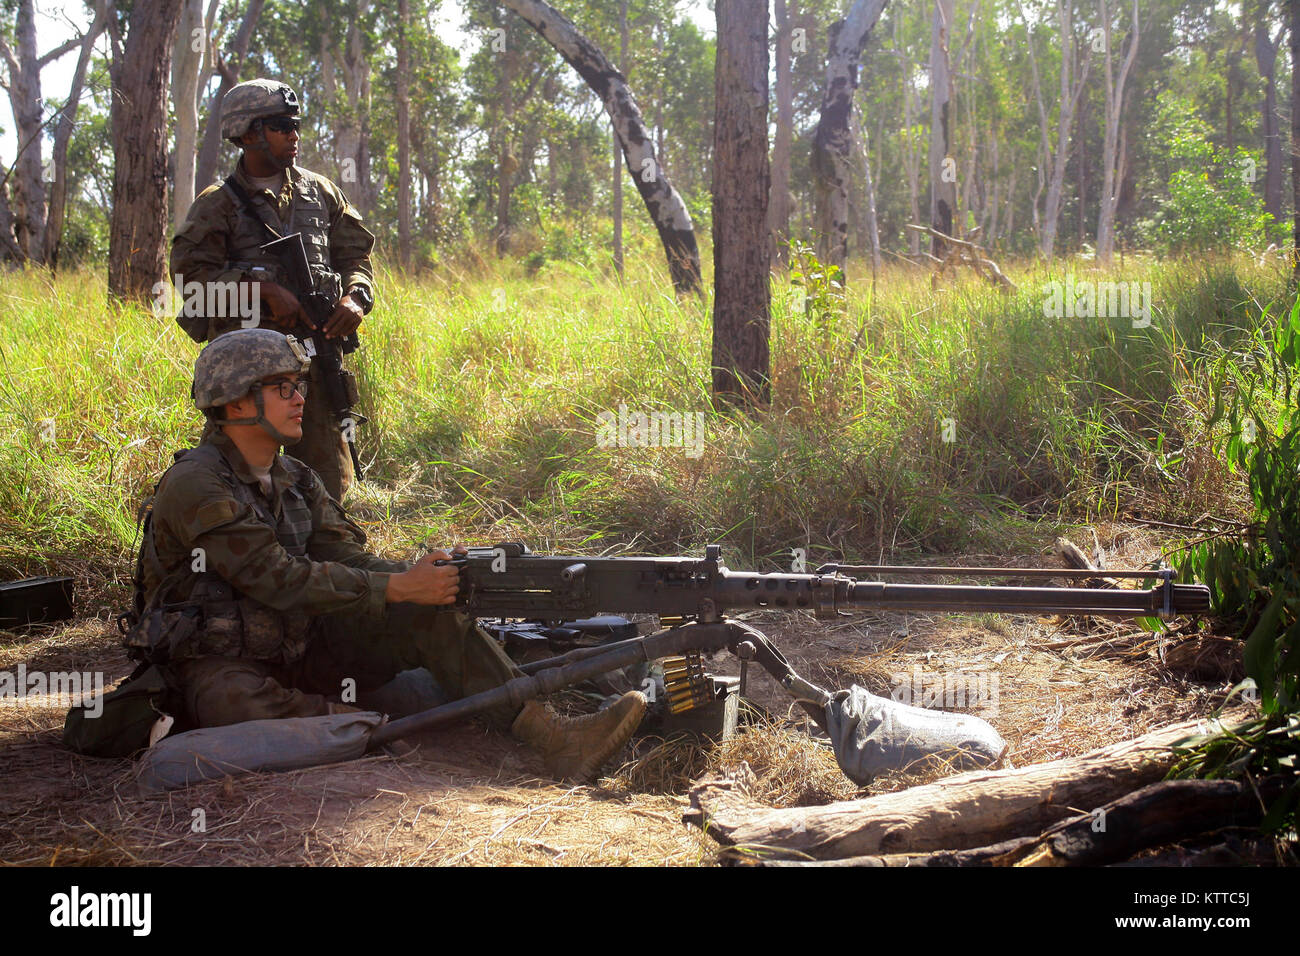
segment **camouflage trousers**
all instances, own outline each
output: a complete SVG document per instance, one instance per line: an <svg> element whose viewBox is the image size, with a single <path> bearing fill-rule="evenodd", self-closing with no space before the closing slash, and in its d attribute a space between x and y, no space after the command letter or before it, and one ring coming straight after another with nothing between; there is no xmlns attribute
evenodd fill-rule
<svg viewBox="0 0 1300 956"><path fill-rule="evenodd" d="M186 722L195 727L221 726L250 720L318 716L329 713L328 701L342 699L365 709L367 694L388 682L402 670L427 667L441 691L453 700L494 688L522 673L489 635L463 614L406 604L390 605L382 622L354 616L332 615L315 618L312 638L303 657L289 665L279 665L249 659L208 656L173 662L168 668L172 683L182 691ZM497 729L508 730L519 710L506 704L484 714ZM357 692L354 700L346 700L352 688Z"/></svg>

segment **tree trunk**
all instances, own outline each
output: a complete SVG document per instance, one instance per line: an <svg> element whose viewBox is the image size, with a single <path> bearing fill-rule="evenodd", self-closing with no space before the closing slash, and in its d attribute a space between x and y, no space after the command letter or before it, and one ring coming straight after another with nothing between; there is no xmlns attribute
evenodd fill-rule
<svg viewBox="0 0 1300 956"><path fill-rule="evenodd" d="M1136 55L1140 39L1140 26L1137 0L1133 3L1132 26L1127 48L1117 77L1112 75L1112 61L1111 44L1112 40L1111 17L1108 0L1100 0L1105 42L1105 134L1102 158L1103 166L1103 181L1097 233L1097 261L1108 266L1113 259L1114 239L1114 216L1117 203L1117 162L1119 122L1124 106L1124 93L1127 77Z"/></svg>
<svg viewBox="0 0 1300 956"><path fill-rule="evenodd" d="M870 159L870 152L866 139L866 125L857 121L856 111L854 117L859 135L854 135L855 150L864 173L865 205L865 223L872 266L872 285L874 289L882 264L876 208L876 199Z"/></svg>
<svg viewBox="0 0 1300 956"><path fill-rule="evenodd" d="M19 50L16 55L0 32L0 56L7 72L7 82L2 83L9 94L16 130L17 150L13 165L0 181L0 243L14 261L44 262L48 241L45 183L52 180L53 167L42 164L42 141L46 124L59 114L44 120L39 72L47 65L83 43L83 37L71 38L43 55L38 54L34 3L30 0L17 0L14 38ZM13 179L12 196L4 192L5 184Z"/></svg>
<svg viewBox="0 0 1300 956"><path fill-rule="evenodd" d="M1241 50L1238 44L1239 38L1234 34L1229 39L1225 49L1225 147L1229 157L1234 153L1233 112L1233 104L1236 90L1240 85L1239 81Z"/></svg>
<svg viewBox="0 0 1300 956"><path fill-rule="evenodd" d="M370 69L361 35L360 22L368 9L370 0L355 0L355 7L350 17L342 58L335 59L343 72L343 88L348 107L338 125L336 156L339 163L339 183L364 216L369 213L372 205L371 180L369 173L369 121Z"/></svg>
<svg viewBox="0 0 1300 956"><path fill-rule="evenodd" d="M971 771L897 792L821 806L772 809L755 804L744 792L743 781L707 782L691 791L687 821L707 828L707 832L724 845L759 845L804 853L819 860L871 854L923 853L944 850L963 850L988 846L1017 837L1030 836L1080 812L1088 813L1137 789L1161 780L1175 760L1171 745L1200 731L1202 722L1190 720L1076 757L1013 769Z"/></svg>
<svg viewBox="0 0 1300 956"><path fill-rule="evenodd" d="M1282 221L1282 192L1283 158L1276 98L1276 59L1283 35L1281 29L1273 40L1269 38L1265 7L1261 7L1254 33L1254 46L1257 66L1265 88L1263 106L1262 127L1265 143L1265 183L1264 188L1265 210L1275 224Z"/></svg>
<svg viewBox="0 0 1300 956"><path fill-rule="evenodd" d="M622 152L616 132L611 132L612 154L612 207L613 219L612 256L615 270L621 278L624 273L623 246L623 211Z"/></svg>
<svg viewBox="0 0 1300 956"><path fill-rule="evenodd" d="M966 111L967 150L964 159L964 172L959 199L954 206L954 217L957 209L965 210L965 221L974 222L978 227L984 202L984 190L980 167L977 135L979 126L976 116L978 84L971 84L968 92L962 100ZM952 61L955 70L950 70L950 78L954 72L968 76L975 76L979 68L975 61L974 26L980 5L979 0L971 0L966 35L959 53ZM957 221L954 225L957 230L964 231L964 221ZM954 100L949 110L957 108Z"/></svg>
<svg viewBox="0 0 1300 956"><path fill-rule="evenodd" d="M1008 184L1006 201L1007 209L1004 226L1001 234L1008 236L1014 236L1014 219L1016 200L1016 180L1019 163L1010 162L1011 170Z"/></svg>
<svg viewBox="0 0 1300 956"><path fill-rule="evenodd" d="M1293 240L1292 261L1294 278L1300 282L1300 71L1295 65L1300 63L1300 0L1289 0L1290 13L1289 40L1292 67L1291 128L1291 158L1293 205Z"/></svg>
<svg viewBox="0 0 1300 956"><path fill-rule="evenodd" d="M692 224L684 203L657 160L651 138L625 79L598 48L578 32L572 22L542 0L501 0L504 4L528 22L579 74L601 100L612 119L621 143L628 170L655 225L666 253L674 288L679 293L701 291L700 259Z"/></svg>
<svg viewBox="0 0 1300 956"><path fill-rule="evenodd" d="M222 140L220 133L220 123L222 102L229 89L240 82L240 72L245 61L253 32L260 16L265 0L250 0L231 47L229 59L216 54L216 68L221 78L219 86L209 105L203 140L196 166L195 185L198 190L205 188L217 179L217 163Z"/></svg>
<svg viewBox="0 0 1300 956"><path fill-rule="evenodd" d="M1062 59L1060 74L1060 92L1055 149L1050 143L1047 132L1049 122L1042 98L1033 51L1032 29L1028 36L1032 70L1031 74L1043 129L1042 146L1045 160L1051 167L1047 178L1046 197L1042 214L1038 218L1037 199L1034 205L1034 213L1039 223L1040 251L1049 260L1054 256L1057 233L1063 202L1065 177L1076 109L1090 69L1090 48L1085 44L1082 71L1076 80L1074 72L1078 56L1073 34L1072 0L1057 0L1057 8Z"/></svg>
<svg viewBox="0 0 1300 956"><path fill-rule="evenodd" d="M197 101L198 84L206 40L203 18L203 0L182 0L183 4L173 49L172 74L172 97L176 119L174 188L172 214L173 232L179 231L195 195L195 174L198 118Z"/></svg>
<svg viewBox="0 0 1300 956"><path fill-rule="evenodd" d="M504 257L509 250L511 226L510 219L510 205L516 172L519 164L510 147L510 136L513 125L514 106L513 93L514 79L518 66L518 55L514 45L508 42L499 58L497 93L498 97L498 112L496 131L498 139L497 152L498 186L496 212L495 249L497 257Z"/></svg>
<svg viewBox="0 0 1300 956"><path fill-rule="evenodd" d="M945 235L954 236L954 223L956 212L956 169L950 146L950 111L953 89L949 58L949 47L955 0L935 0L929 66L931 101L931 121L929 147L929 174L931 191L930 222L932 228ZM948 245L936 235L932 240L931 255L943 260Z"/></svg>
<svg viewBox="0 0 1300 956"><path fill-rule="evenodd" d="M180 14L181 0L136 0L131 13L124 52L112 64L113 92L110 120L115 151L114 177L110 231L108 290L113 297L146 301L154 284L166 275L167 201L167 140L166 93L173 37Z"/></svg>
<svg viewBox="0 0 1300 956"><path fill-rule="evenodd" d="M398 24L396 90L398 133L398 251L399 261L403 269L409 269L411 258L412 218L410 100L409 83L410 58L409 51L409 37L410 23L409 0L398 0Z"/></svg>
<svg viewBox="0 0 1300 956"><path fill-rule="evenodd" d="M96 0L94 20L83 37L67 100L54 126L54 138L51 162L53 173L50 191L49 212L46 224L44 259L51 267L57 267L67 198L67 152L86 75L96 40L106 26L108 11L106 0Z"/></svg>
<svg viewBox="0 0 1300 956"><path fill-rule="evenodd" d="M1048 181L1047 169L1052 157L1048 131L1049 123L1042 95L1034 47L1033 28L1026 22L1026 46L1031 67L1031 81L1040 120L1040 135L1034 167L1036 177L1037 187L1030 204L1032 226L1040 249L1044 248L1045 235L1043 219L1039 211L1039 205ZM1014 189L1009 196L1009 205L1014 208ZM1012 163L1014 179L1016 164Z"/></svg>
<svg viewBox="0 0 1300 956"><path fill-rule="evenodd" d="M894 55L898 57L902 74L904 103L904 114L903 125L906 132L902 138L902 158L908 186L910 222L919 224L921 220L920 212L919 151L913 132L916 100L912 66L899 42L899 37L901 17L894 17ZM914 260L920 260L920 234L914 230L906 230L909 244L909 255Z"/></svg>
<svg viewBox="0 0 1300 956"><path fill-rule="evenodd" d="M613 243L613 259L616 271L621 278L624 274L623 243L623 183L621 163L621 149L616 129L612 134L612 161ZM620 71L627 76L628 42L627 0L620 0Z"/></svg>
<svg viewBox="0 0 1300 956"><path fill-rule="evenodd" d="M819 209L817 218L825 233L818 238L823 260L843 271L847 260L848 214L848 189L851 177L852 149L851 117L854 106L854 92L858 84L858 59L888 0L855 0L846 18L832 26L825 85L818 124L814 136L812 166Z"/></svg>
<svg viewBox="0 0 1300 956"><path fill-rule="evenodd" d="M715 287L712 353L713 393L720 398L740 399L751 404L766 404L769 397L770 243L754 240L765 234L769 177L767 138L768 87L767 0L717 0L715 9L717 26L713 187L713 224Z"/></svg>
<svg viewBox="0 0 1300 956"><path fill-rule="evenodd" d="M996 130L990 128L989 137L993 165L992 178L992 193L988 206L988 225L984 234L987 247L991 250L996 248L998 233L999 197L1001 183L999 161L999 142L1000 136Z"/></svg>
<svg viewBox="0 0 1300 956"><path fill-rule="evenodd" d="M1088 149L1079 149L1077 161L1078 200L1077 205L1077 244L1081 250L1086 240L1085 222L1088 200L1090 180L1090 158ZM1090 101L1082 100L1077 116L1077 124L1080 129L1089 129L1089 115Z"/></svg>
<svg viewBox="0 0 1300 956"><path fill-rule="evenodd" d="M792 30L787 12L787 0L775 0L775 70L776 120L772 154L772 181L769 200L769 234L772 241L775 260L783 266L788 263L791 198L790 191L791 157L793 138L793 67Z"/></svg>
<svg viewBox="0 0 1300 956"><path fill-rule="evenodd" d="M17 45L17 71L11 70L9 89L16 129L18 152L13 169L13 188L11 205L14 215L17 242L27 260L40 263L43 259L46 212L46 198L43 174L41 142L43 130L43 108L33 0L19 0L14 34Z"/></svg>
<svg viewBox="0 0 1300 956"><path fill-rule="evenodd" d="M25 260L25 256L16 241L14 218L4 191L0 189L0 246L5 254L12 262L19 263Z"/></svg>

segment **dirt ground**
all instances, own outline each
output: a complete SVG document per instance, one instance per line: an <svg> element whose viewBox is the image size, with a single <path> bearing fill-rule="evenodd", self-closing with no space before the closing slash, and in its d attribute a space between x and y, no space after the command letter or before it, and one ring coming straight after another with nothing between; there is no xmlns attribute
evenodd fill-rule
<svg viewBox="0 0 1300 956"><path fill-rule="evenodd" d="M402 757L372 756L354 762L289 773L228 778L161 795L141 795L130 761L81 758L60 745L64 707L29 699L0 702L0 861L6 864L429 865L713 865L719 848L710 838L680 822L690 778L747 760L762 784L755 795L775 806L804 805L900 789L942 775L889 773L862 791L840 774L829 748L794 730L765 724L708 750L648 740L628 749L625 763L594 786L563 786L543 777L539 759L510 739L469 724L425 738L415 753ZM766 613L744 618L768 634L803 676L831 690L855 683L886 697L901 683L925 689L944 676L983 695L954 708L986 718L1010 745L1005 764L1017 766L1079 754L1176 721L1211 714L1234 684L1227 672L1201 666L1194 675L1168 658L1180 635L1156 638L1127 622L1003 615L854 614L833 622ZM93 616L65 626L22 635L0 632L0 670L100 670L109 685L130 671L111 624ZM751 667L747 695L778 719L792 715L787 694L759 668ZM1152 542L1139 534L1127 534L1110 555L1109 566L1137 566L1155 552ZM1047 556L967 556L944 563L1052 566ZM711 665L715 673L738 674L738 662L724 652Z"/></svg>

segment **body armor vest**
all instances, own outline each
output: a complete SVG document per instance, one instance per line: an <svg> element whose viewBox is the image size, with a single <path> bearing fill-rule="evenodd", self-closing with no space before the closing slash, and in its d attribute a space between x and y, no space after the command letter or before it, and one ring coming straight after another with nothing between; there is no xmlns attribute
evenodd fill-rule
<svg viewBox="0 0 1300 956"><path fill-rule="evenodd" d="M315 176L299 171L299 178L293 183L287 223L280 219L274 206L261 192L250 194L248 205L227 185L221 186L233 203L231 228L227 238L227 268L255 272L264 271L276 282L290 289L300 298L315 290L337 302L342 296L341 277L332 270L329 244L330 212L324 192ZM301 233L315 286L314 290L296 289L277 255L261 250L262 246L274 239L269 227L274 227L279 235ZM219 329L224 332L239 325L224 322Z"/></svg>
<svg viewBox="0 0 1300 956"><path fill-rule="evenodd" d="M309 639L310 619L307 615L287 615L244 595L213 571L195 572L188 562L171 569L163 568L152 539L152 499L145 504L141 548L135 577L136 611L125 641L130 657L156 664L196 656L242 657L275 664L289 664L304 656ZM273 530L279 543L291 555L304 558L312 531L312 519L307 497L312 472L287 458L282 460L295 482L281 493L281 517L276 521L269 503L238 478L218 447L206 444L176 454L176 461L197 459L212 467L228 483L236 500L250 507L260 520ZM174 586L187 574L197 579L187 601L172 602L167 599ZM143 588L145 567L159 583L151 601L145 606Z"/></svg>

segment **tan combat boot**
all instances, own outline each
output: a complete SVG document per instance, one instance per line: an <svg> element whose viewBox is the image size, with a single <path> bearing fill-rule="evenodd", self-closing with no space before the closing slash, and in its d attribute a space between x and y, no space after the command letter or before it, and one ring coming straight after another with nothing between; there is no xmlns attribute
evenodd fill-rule
<svg viewBox="0 0 1300 956"><path fill-rule="evenodd" d="M601 766L626 744L644 716L648 699L638 691L625 693L615 704L598 713L574 718L560 717L536 699L528 701L512 725L511 732L515 737L540 751L548 772L558 780L593 781Z"/></svg>

